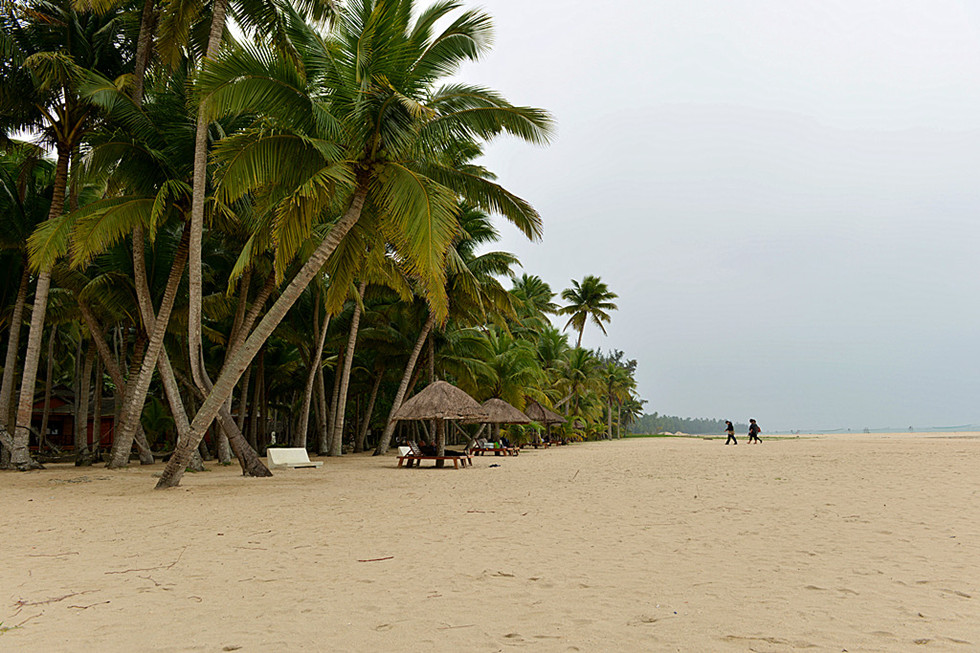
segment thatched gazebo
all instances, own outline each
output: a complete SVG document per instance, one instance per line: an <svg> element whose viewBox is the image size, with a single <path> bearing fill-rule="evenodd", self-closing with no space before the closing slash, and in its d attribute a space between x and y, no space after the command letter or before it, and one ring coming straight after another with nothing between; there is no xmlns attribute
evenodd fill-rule
<svg viewBox="0 0 980 653"><path fill-rule="evenodd" d="M445 420L464 420L485 421L488 416L486 411L478 402L456 386L444 381L436 381L402 404L394 414L393 419L402 421L421 420L436 420L436 442L437 456L445 455ZM436 466L441 468L444 464L444 460L436 460Z"/></svg>
<svg viewBox="0 0 980 653"><path fill-rule="evenodd" d="M501 424L527 424L531 422L530 418L512 405L502 399L496 398L492 398L485 401L482 405L488 416L485 418L465 420L466 423L487 423L492 425L492 440L499 440L499 429Z"/></svg>
<svg viewBox="0 0 980 653"><path fill-rule="evenodd" d="M529 400L524 412L531 420L544 424L546 428L546 433L550 436L550 426L553 424L560 424L566 421L562 416L544 407L534 400Z"/></svg>

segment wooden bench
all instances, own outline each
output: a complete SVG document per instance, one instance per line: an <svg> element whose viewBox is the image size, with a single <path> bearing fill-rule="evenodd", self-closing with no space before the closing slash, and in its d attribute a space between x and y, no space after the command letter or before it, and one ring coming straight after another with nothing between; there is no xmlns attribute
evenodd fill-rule
<svg viewBox="0 0 980 653"><path fill-rule="evenodd" d="M409 446L399 446L398 467L402 467L404 462L406 467L412 467L414 462L414 467L420 467L421 460L452 460L457 470L462 462L464 469L468 463L472 467L472 460L469 455L457 456L440 456L423 454L415 443L409 443Z"/></svg>
<svg viewBox="0 0 980 653"><path fill-rule="evenodd" d="M271 447L267 449L267 460L270 468L317 468L321 467L323 463L310 461L308 454L305 448L285 448Z"/></svg>

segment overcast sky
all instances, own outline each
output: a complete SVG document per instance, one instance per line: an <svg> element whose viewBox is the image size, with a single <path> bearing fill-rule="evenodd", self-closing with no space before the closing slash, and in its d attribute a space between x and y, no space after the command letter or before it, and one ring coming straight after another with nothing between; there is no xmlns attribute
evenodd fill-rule
<svg viewBox="0 0 980 653"><path fill-rule="evenodd" d="M622 349L639 363L637 378L648 412L759 421L765 429L815 429L959 425L980 420L980 3L948 0L605 0L484 0L481 4L496 20L496 47L483 61L464 70L464 78L500 90L512 102L545 107L557 117L557 139L546 149L504 140L492 146L485 161L507 187L533 202L545 220L545 238L534 244L507 227L501 248L519 254L527 273L542 276L556 292L588 274L599 275L619 297L608 337L587 326L584 346Z"/></svg>

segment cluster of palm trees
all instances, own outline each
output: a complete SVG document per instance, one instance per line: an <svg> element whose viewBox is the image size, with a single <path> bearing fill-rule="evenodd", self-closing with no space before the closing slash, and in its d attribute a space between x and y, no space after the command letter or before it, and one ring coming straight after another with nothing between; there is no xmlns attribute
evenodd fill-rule
<svg viewBox="0 0 980 653"><path fill-rule="evenodd" d="M0 259L8 273L0 282L7 340L0 403L0 463L26 469L36 466L30 444L44 445L45 428L31 427L40 365L44 358L45 405L55 382L72 388L76 425L102 414L104 392L115 398L110 468L127 465L134 445L146 464L162 449L173 450L157 487L175 486L186 468L211 455L226 464L236 457L247 475L269 474L256 453L275 441L338 456L345 448L387 450L395 424L388 417L419 384L445 377L480 399L498 396L520 407L530 398L565 412L567 437L608 436L639 413L631 360L581 349L581 334L590 319L603 330L616 297L597 277L587 277L561 294L567 305L559 309L549 285L536 276L516 276L517 258L488 248L499 238L490 216L502 216L532 239L541 235L541 218L528 202L505 189L478 162L484 144L504 133L535 144L548 142L552 122L546 111L512 104L494 90L447 79L488 49L492 32L489 16L450 0L416 8L414 0L142 0L27 0L3 5L0 21ZM575 348L548 320L560 312L579 333ZM80 463L92 460L84 428L75 428L75 456Z"/></svg>

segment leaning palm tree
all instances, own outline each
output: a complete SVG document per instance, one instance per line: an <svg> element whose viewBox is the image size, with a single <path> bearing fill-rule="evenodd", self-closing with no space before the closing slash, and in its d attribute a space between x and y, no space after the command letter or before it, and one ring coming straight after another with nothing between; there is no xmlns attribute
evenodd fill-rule
<svg viewBox="0 0 980 653"><path fill-rule="evenodd" d="M190 456L253 357L362 214L378 216L378 229L400 249L410 270L425 287L436 315L446 315L443 263L456 229L456 197L461 194L473 204L502 214L533 238L540 234L540 218L530 205L486 178L459 172L437 155L459 140L486 140L506 131L531 142L546 142L551 120L544 111L511 105L493 91L457 83L437 88L437 81L456 72L463 62L476 59L489 45L490 20L483 12L464 11L439 34L433 28L461 6L455 1L442 2L416 14L413 0L357 0L343 6L332 38L326 38L298 19L289 27L301 67L274 51L248 46L227 52L203 71L198 84L203 108L211 118L226 115L264 115L252 128L223 140L216 154L222 166L216 196L223 204L251 194L267 208L267 226L247 248L274 242L278 278L282 279L314 225L326 212L340 216L223 370L191 424L191 437L181 442L156 487L176 486Z"/></svg>
<svg viewBox="0 0 980 653"><path fill-rule="evenodd" d="M202 257L207 176L209 125L211 121L206 105L202 103L198 109L196 121L190 225L188 342L190 367L195 384L202 390L212 385L202 365L203 350L202 345L203 269ZM217 57L226 31L227 13L230 9L240 25L260 39L269 38L280 52L285 51L290 58L295 54L283 35L286 28L284 21L287 15L299 18L299 12L312 19L322 21L334 16L333 0L303 0L289 4L267 0L233 3L229 0L215 0L211 5L210 26L206 48L200 64L204 66ZM194 12L168 12L174 15L194 15ZM189 25L180 25L177 29L189 29Z"/></svg>
<svg viewBox="0 0 980 653"><path fill-rule="evenodd" d="M603 324L611 319L607 311L614 310L618 308L611 300L616 299L618 295L609 291L607 286L599 277L588 275L580 283L572 279L572 288L563 290L561 296L569 304L559 310L560 314L571 316L564 327L573 326L578 332L576 347L581 347L581 341L586 323L589 319L606 334Z"/></svg>

